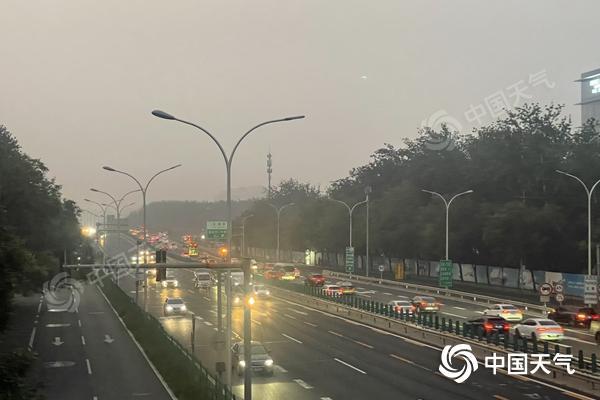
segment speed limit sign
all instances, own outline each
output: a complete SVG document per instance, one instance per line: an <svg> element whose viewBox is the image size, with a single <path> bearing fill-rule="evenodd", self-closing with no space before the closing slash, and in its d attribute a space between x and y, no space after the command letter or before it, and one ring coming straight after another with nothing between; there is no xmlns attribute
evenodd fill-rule
<svg viewBox="0 0 600 400"><path fill-rule="evenodd" d="M544 283L539 287L539 291L540 295L545 296L549 296L552 292L552 285L551 285L548 283Z"/></svg>
<svg viewBox="0 0 600 400"><path fill-rule="evenodd" d="M556 283L554 286L554 292L558 294L559 294L563 293L564 289L563 285L560 283Z"/></svg>
<svg viewBox="0 0 600 400"><path fill-rule="evenodd" d="M556 295L556 301L559 301L557 302L562 303L564 300L564 295L560 293L559 293L557 294Z"/></svg>

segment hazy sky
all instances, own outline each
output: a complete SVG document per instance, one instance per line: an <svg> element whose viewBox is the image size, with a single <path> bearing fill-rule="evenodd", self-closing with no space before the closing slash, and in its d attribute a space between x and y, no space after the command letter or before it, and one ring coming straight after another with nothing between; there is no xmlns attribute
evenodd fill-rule
<svg viewBox="0 0 600 400"><path fill-rule="evenodd" d="M600 67L598 29L599 1L436 1L266 0L260 1L0 0L0 124L5 124L31 156L43 159L67 196L78 201L88 196L98 200L103 197L87 192L90 186L121 194L133 187L128 179L102 170L105 163L146 179L158 170L180 162L183 167L158 179L149 192L149 201L169 199L211 200L225 189L224 162L211 140L191 127L150 116L151 109L159 108L208 128L229 150L244 131L261 121L305 113L306 119L262 128L241 145L233 164L233 187L266 185L265 157L270 147L274 156L274 182L290 177L327 186L330 181L346 176L349 169L368 162L370 154L385 143L400 145L402 137L414 137L423 121L447 120L466 129L478 124L472 110L486 113L478 118L485 124L493 120L491 110L505 99L511 104L526 101L514 95L518 87L531 101L564 103L578 125L579 119L577 79L581 72Z"/></svg>

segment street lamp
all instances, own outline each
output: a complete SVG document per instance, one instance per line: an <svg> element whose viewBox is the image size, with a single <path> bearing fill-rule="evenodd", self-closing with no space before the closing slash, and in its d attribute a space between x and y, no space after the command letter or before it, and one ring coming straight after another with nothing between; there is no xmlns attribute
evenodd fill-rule
<svg viewBox="0 0 600 400"><path fill-rule="evenodd" d="M130 173L113 168L109 166L103 166L102 168L108 171L125 175L131 178L139 186L139 190L142 194L143 204L143 243L144 265L147 265L147 245L146 238L147 240L146 206L147 191L152 181L158 176L181 166L181 163L157 172L148 180L145 186L135 177ZM136 273L136 283L135 287L136 295L136 305L138 300L139 282L138 284L139 264L139 251L136 255L137 264ZM147 302L148 288L147 275L145 272L144 303L144 309L147 310Z"/></svg>
<svg viewBox="0 0 600 400"><path fill-rule="evenodd" d="M117 243L118 251L121 251L121 231L120 216L122 211L121 204L125 198L129 195L140 191L139 189L133 190L126 193L118 200L112 195L107 192L93 188L89 189L94 192L101 193L107 196L112 200L114 204L114 208L116 212L117 226L118 235L117 238Z"/></svg>
<svg viewBox="0 0 600 400"><path fill-rule="evenodd" d="M357 206L368 203L368 196L367 194L367 199L360 202L354 204L352 207L343 201L331 198L328 198L331 200L339 203L345 206L347 209L349 213L349 247L351 248L353 247L352 243L353 235L353 213ZM352 271L348 271L350 272L350 280L352 277Z"/></svg>
<svg viewBox="0 0 600 400"><path fill-rule="evenodd" d="M372 190L371 186L366 186L364 190L366 198L366 275L368 278L369 274L370 263L369 246L369 227L370 229L369 222L369 195L372 191Z"/></svg>
<svg viewBox="0 0 600 400"><path fill-rule="evenodd" d="M591 248L592 244L591 237L591 199L593 192L596 187L600 182L600 180L596 181L590 190L585 183L581 179L574 175L565 172L560 170L556 170L556 172L565 175L574 179L578 181L584 188L586 192L588 201L588 239L587 237L588 245L588 275L592 275L591 269L592 261L592 252Z"/></svg>
<svg viewBox="0 0 600 400"><path fill-rule="evenodd" d="M279 208L272 204L268 203L268 205L272 207L275 210L277 218L277 236L276 259L278 263L280 260L280 215L283 210L288 207L296 204L292 202L284 205L280 207Z"/></svg>
<svg viewBox="0 0 600 400"><path fill-rule="evenodd" d="M457 194L452 197L447 201L443 195L437 192L422 189L422 191L439 197L441 198L445 205L445 212L446 210L445 219L445 259L449 261L449 243L448 236L449 228L448 230L449 220L448 216L449 214L449 208L454 199L460 196L468 194L473 193L473 190L468 190Z"/></svg>
<svg viewBox="0 0 600 400"><path fill-rule="evenodd" d="M245 257L245 226L246 220L254 216L253 213L242 218L242 241L241 246L242 244L241 253L242 258Z"/></svg>
<svg viewBox="0 0 600 400"><path fill-rule="evenodd" d="M170 114L160 110L153 110L152 114L157 117L167 120L173 120L197 128L210 137L213 142L217 145L225 161L226 173L227 201L228 216L227 237L228 249L227 262L231 261L232 218L231 189L231 169L233 158L237 149L243 140L251 133L259 127L270 124L295 120L304 118L306 116L296 116L267 121L261 123L255 126L242 135L236 143L228 157L223 147L213 134L204 128L194 123L177 118ZM231 344L231 302L228 301L227 325L228 332L226 335L226 347L228 351ZM218 283L218 331L222 332L221 288L219 278ZM231 387L231 361L229 355L226 359L226 383ZM251 387L247 388L245 384L245 392L244 399L251 400ZM228 273L228 282L226 287L227 295L230 295L230 273ZM245 368L246 376L250 374L252 368ZM250 347L250 342L244 345Z"/></svg>
<svg viewBox="0 0 600 400"><path fill-rule="evenodd" d="M103 229L106 235L106 207L102 204L98 202L85 198L84 201L91 203L96 205L101 209L103 217L102 222L103 220ZM103 264L107 263L106 262L106 255L105 246L101 246L102 248Z"/></svg>

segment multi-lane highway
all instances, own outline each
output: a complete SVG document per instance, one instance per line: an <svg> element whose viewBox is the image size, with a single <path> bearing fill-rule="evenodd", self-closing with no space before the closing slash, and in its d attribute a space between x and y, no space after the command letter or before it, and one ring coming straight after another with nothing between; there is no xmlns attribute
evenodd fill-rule
<svg viewBox="0 0 600 400"><path fill-rule="evenodd" d="M276 366L274 377L254 376L253 388L256 399L360 399L373 398L424 399L532 399L586 398L560 388L549 386L525 377L495 376L481 367L470 380L460 385L440 375L438 371L440 355L439 349L397 336L374 328L308 308L280 298L268 298L257 302L253 309L252 327L253 339L263 342L271 351ZM216 289L204 290L193 288L192 270L172 270L181 285L177 288L163 288L150 280L147 310L160 319L168 332L189 348L193 315L163 316L163 302L166 297L181 297L186 301L189 312L194 314L196 319L196 354L209 368L212 355L212 342L217 327ZM241 339L243 317L241 308L234 307L233 317L234 341ZM125 279L120 282L123 290L134 296L133 279ZM239 396L243 393L240 379L234 373L234 390Z"/></svg>

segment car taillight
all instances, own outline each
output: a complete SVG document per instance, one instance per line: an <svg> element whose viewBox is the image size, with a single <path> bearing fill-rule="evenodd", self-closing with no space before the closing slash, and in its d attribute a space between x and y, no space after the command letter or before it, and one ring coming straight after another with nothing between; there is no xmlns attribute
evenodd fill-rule
<svg viewBox="0 0 600 400"><path fill-rule="evenodd" d="M509 331L510 327L510 324L504 324L503 329L505 331Z"/></svg>
<svg viewBox="0 0 600 400"><path fill-rule="evenodd" d="M493 329L493 325L491 323L487 322L485 324L484 322L484 327L486 331L489 331Z"/></svg>
<svg viewBox="0 0 600 400"><path fill-rule="evenodd" d="M586 315L582 313L578 313L576 318L579 320L584 320L586 319Z"/></svg>
<svg viewBox="0 0 600 400"><path fill-rule="evenodd" d="M425 307L429 304L428 303L423 301L422 303L421 301L421 306Z"/></svg>

